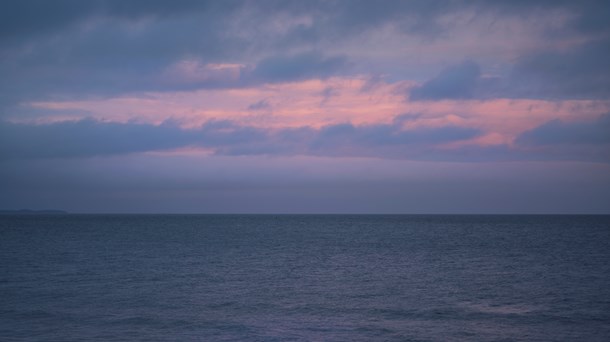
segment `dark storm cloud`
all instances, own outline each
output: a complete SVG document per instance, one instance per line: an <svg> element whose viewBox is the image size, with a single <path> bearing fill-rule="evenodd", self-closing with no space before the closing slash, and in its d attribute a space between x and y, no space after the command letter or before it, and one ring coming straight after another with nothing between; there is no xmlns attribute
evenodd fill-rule
<svg viewBox="0 0 610 342"><path fill-rule="evenodd" d="M592 122L566 122L556 119L548 122L531 130L525 132L518 137L516 141L521 144L528 145L545 145L568 144L610 144L610 113L600 117L599 119Z"/></svg>

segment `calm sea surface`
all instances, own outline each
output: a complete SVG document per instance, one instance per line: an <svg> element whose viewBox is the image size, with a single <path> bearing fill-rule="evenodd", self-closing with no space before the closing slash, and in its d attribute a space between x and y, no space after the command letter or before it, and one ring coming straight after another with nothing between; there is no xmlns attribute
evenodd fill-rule
<svg viewBox="0 0 610 342"><path fill-rule="evenodd" d="M610 216L426 216L172 215L98 215L16 216L0 215L0 341L610 341Z"/></svg>

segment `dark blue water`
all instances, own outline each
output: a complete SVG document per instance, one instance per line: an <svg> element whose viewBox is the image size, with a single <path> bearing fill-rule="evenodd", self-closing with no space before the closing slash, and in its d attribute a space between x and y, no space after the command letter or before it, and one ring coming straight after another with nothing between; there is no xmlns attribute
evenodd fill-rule
<svg viewBox="0 0 610 342"><path fill-rule="evenodd" d="M610 341L610 216L182 216L178 215L122 216L104 215L0 216L0 341Z"/></svg>

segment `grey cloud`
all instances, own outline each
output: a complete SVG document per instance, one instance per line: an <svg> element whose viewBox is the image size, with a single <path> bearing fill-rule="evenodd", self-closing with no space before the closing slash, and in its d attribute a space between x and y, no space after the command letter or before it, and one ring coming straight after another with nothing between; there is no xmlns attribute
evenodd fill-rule
<svg viewBox="0 0 610 342"><path fill-rule="evenodd" d="M181 14L187 14L196 11L206 11L227 12L236 8L236 1L181 0L168 1L160 0L145 1L137 0L91 0L87 1L73 0L8 0L2 2L0 6L0 40L6 41L38 34L51 34L57 31L85 21L93 17L99 17L118 18L126 20L137 20L143 18L160 18Z"/></svg>
<svg viewBox="0 0 610 342"><path fill-rule="evenodd" d="M325 23L329 26L335 26L330 31L338 35L358 33L392 22L403 31L422 35L427 37L435 35L444 30L437 19L442 15L453 11L464 4L459 1L413 1L387 0L375 2L364 0L344 1L333 4L333 17L328 19L332 23Z"/></svg>
<svg viewBox="0 0 610 342"><path fill-rule="evenodd" d="M23 101L61 97L112 96L126 92L172 90L217 87L239 87L257 82L271 82L314 77L327 77L344 69L347 59L342 56L324 56L319 53L295 53L288 45L281 47L276 44L283 39L282 34L249 38L244 38L235 33L244 30L248 31L283 14L294 17L310 15L315 19L311 27L296 26L302 30L316 32L309 38L298 39L297 45L328 39L343 39L360 31L362 27L373 27L383 24L385 19L401 17L394 14L411 9L414 17L423 16L418 11L431 7L424 2L407 6L400 2L389 2L382 6L368 2L282 1L199 1L191 0L165 1L93 0L89 1L67 0L47 1L32 0L8 1L0 2L0 55L4 61L0 65L0 106L9 106ZM259 61L252 74L246 74L239 82L164 83L156 78L166 68L183 58L193 58L206 63L220 63L233 62L252 65ZM305 50L316 50L314 45L305 45Z"/></svg>
<svg viewBox="0 0 610 342"><path fill-rule="evenodd" d="M468 139L480 134L478 130L450 126L437 128L425 128L402 131L399 124L354 126L350 124L333 125L324 127L318 130L306 127L275 130L268 130L247 126L242 126L229 121L211 121L196 129L182 129L170 121L159 125L135 123L121 123L101 122L88 119L80 121L51 123L45 125L4 123L0 125L0 160L39 158L74 158L164 150L189 146L200 146L214 149L217 155L357 155L374 155L379 152L382 156L394 158L417 157L417 151L424 149L433 151L435 144Z"/></svg>
<svg viewBox="0 0 610 342"><path fill-rule="evenodd" d="M391 124L367 125L338 124L325 126L319 129L315 129L307 127L282 129L275 131L268 131L265 139L253 140L246 144L236 144L217 147L216 153L222 155L257 155L262 154L281 155L351 156L375 156L387 158L409 158L418 159L428 153L435 154L435 145L453 141L466 140L477 136L482 133L475 129L450 126L435 128L420 128L408 130L401 130L401 122L397 121Z"/></svg>
<svg viewBox="0 0 610 342"><path fill-rule="evenodd" d="M607 31L610 27L610 21L607 20L610 16L610 3L602 0L594 1L590 0L588 1L568 1L569 4L577 6L582 6L580 11L581 15L577 17L574 23L575 29L585 32L591 32L595 33Z"/></svg>
<svg viewBox="0 0 610 342"><path fill-rule="evenodd" d="M445 15L463 11L470 11L478 15L491 15L495 17L523 17L523 13L539 13L543 15L558 9L572 15L564 28L551 27L547 33L549 37L562 33L573 32L588 34L594 34L607 31L610 27L610 23L607 19L610 14L610 4L605 0L565 1L542 0L528 1L501 0L497 1L433 0L410 1L394 0L371 1L363 0L353 0L349 1L313 1L303 2L281 1L257 2L262 9L257 14L281 11L291 13L312 14L316 19L311 27L297 26L287 33L284 44L290 41L303 42L314 42L326 39L333 41L342 39L346 36L358 34L390 23L404 32L417 35L425 39L437 39L455 28L440 19Z"/></svg>
<svg viewBox="0 0 610 342"><path fill-rule="evenodd" d="M398 120L391 124L368 125L356 126L349 124L340 124L323 127L311 142L309 148L312 154L326 156L358 156L420 160L425 159L448 160L440 156L444 153L435 145L456 141L467 140L482 134L479 130L454 126L447 126L435 128L424 127L407 130L401 129L401 121Z"/></svg>
<svg viewBox="0 0 610 342"><path fill-rule="evenodd" d="M566 122L556 119L548 122L531 130L525 132L518 137L516 141L521 144L526 145L545 145L568 144L603 144L610 145L610 114L602 115L598 120L591 122Z"/></svg>
<svg viewBox="0 0 610 342"><path fill-rule="evenodd" d="M474 97L475 93L475 88L480 77L480 67L474 61L467 61L460 64L446 68L435 77L421 85L412 89L410 95L410 100L429 100L452 99L469 99Z"/></svg>
<svg viewBox="0 0 610 342"><path fill-rule="evenodd" d="M573 98L599 98L604 99L610 97L610 63L606 62L610 59L610 39L605 38L593 41L566 51L550 51L523 56L517 62L508 80L513 97Z"/></svg>
<svg viewBox="0 0 610 342"><path fill-rule="evenodd" d="M24 1L3 1L0 6L0 41L4 43L24 36L51 31L69 26L74 23L79 21L95 12L95 9L91 6L95 1L62 1L26 0Z"/></svg>
<svg viewBox="0 0 610 342"><path fill-rule="evenodd" d="M265 99L258 101L249 105L247 108L249 110L266 110L271 108L271 104Z"/></svg>
<svg viewBox="0 0 610 342"><path fill-rule="evenodd" d="M374 75L370 77L366 80L366 81L362 86L360 90L361 93L365 93L367 92L375 89L385 81L383 77L380 75Z"/></svg>
<svg viewBox="0 0 610 342"><path fill-rule="evenodd" d="M271 13L286 13L292 15L301 15L305 14L314 16L314 25L306 27L297 25L292 31L288 31L290 37L306 40L317 40L326 37L335 39L348 34L357 34L373 28L385 25L390 22L398 25L401 29L415 33L427 34L431 31L438 31L438 25L437 18L442 15L468 5L468 2L451 0L438 0L434 1L422 0L411 1L391 0L384 0L373 2L365 0L331 1L318 0L304 1L272 1L257 1L255 5L250 7L254 15L261 16Z"/></svg>
<svg viewBox="0 0 610 342"><path fill-rule="evenodd" d="M126 20L137 20L143 18L161 19L178 15L186 15L194 13L213 12L222 16L246 9L263 20L276 13L301 14L311 14L317 17L318 32L333 32L337 34L353 33L395 21L404 29L413 32L437 32L442 29L436 20L441 15L462 9L476 9L480 11L490 11L499 15L520 15L524 11L558 9L563 9L575 14L572 23L575 29L586 31L598 31L608 28L607 16L610 11L610 5L604 0L592 1L496 1L426 0L414 1L386 0L374 2L363 0L339 1L278 1L274 0L250 2L251 1L161 0L142 1L138 0L91 0L87 1L71 0L8 0L2 2L0 14L0 37L13 36L57 31L92 17L120 18Z"/></svg>
<svg viewBox="0 0 610 342"><path fill-rule="evenodd" d="M412 88L409 94L409 100L476 99L503 98L526 98L558 100L563 99L606 99L610 94L610 62L610 39L604 38L589 42L566 51L545 51L521 56L507 71L500 75L492 77L482 75L481 68L475 61L469 61L447 67L436 76L425 82L420 86Z"/></svg>
<svg viewBox="0 0 610 342"><path fill-rule="evenodd" d="M199 129L195 129L192 143L196 145L221 148L234 145L251 144L258 141L263 141L267 140L268 132L262 129L246 126L242 126L229 121L224 120L220 121L210 121L205 124Z"/></svg>
<svg viewBox="0 0 610 342"><path fill-rule="evenodd" d="M0 159L57 158L91 157L92 156L122 154L170 149L193 145L213 147L224 147L237 144L246 144L259 140L265 140L265 133L254 128L238 126L228 121L211 121L197 129L185 130L170 122L159 125L132 123L101 122L89 119L84 120L63 122L41 125L18 124L6 123L0 124Z"/></svg>
<svg viewBox="0 0 610 342"><path fill-rule="evenodd" d="M563 50L553 48L541 49L519 55L512 66L498 76L492 78L483 76L477 64L470 62L452 66L444 70L437 76L424 83L421 87L414 88L409 97L413 100L463 99L511 98L562 99L606 99L610 94L610 63L610 40L608 35L610 23L607 19L610 14L610 3L606 1L492 1L473 2L469 4L482 13L491 13L497 16L518 16L524 13L549 13L553 10L562 10L570 14L568 21L561 27L554 27L546 33L549 40L558 41L559 37L574 35L581 38L586 37L585 42Z"/></svg>
<svg viewBox="0 0 610 342"><path fill-rule="evenodd" d="M72 122L64 122L45 125L35 125L3 123L0 127L0 159L82 157L99 155L120 154L184 146L190 140L189 133L183 132L173 125L167 124L158 126L132 123L128 124L99 122L92 120L83 120Z"/></svg>
<svg viewBox="0 0 610 342"><path fill-rule="evenodd" d="M515 146L500 145L483 147L476 145L468 145L458 148L444 149L437 146L447 143L466 140L479 136L482 132L475 129L455 126L427 127L404 130L402 125L410 116L398 117L393 123L372 125L335 124L316 129L308 127L277 129L265 129L242 125L229 121L210 121L200 127L192 129L181 129L176 123L168 122L158 125L135 123L100 122L88 119L77 121L37 125L33 124L17 124L5 122L0 125L0 160L52 158L84 158L96 156L118 155L172 149L191 146L209 148L217 155L293 155L361 157L439 161L473 162L515 160L573 160L610 162L610 115L605 115L595 122L587 123L568 123L553 121L522 134L516 141Z"/></svg>
<svg viewBox="0 0 610 342"><path fill-rule="evenodd" d="M252 73L252 78L273 82L279 82L289 80L296 80L317 77L325 78L337 73L339 71L344 69L347 65L347 59L342 56L325 56L319 53L311 52L287 56L276 56L265 58L258 63Z"/></svg>
<svg viewBox="0 0 610 342"><path fill-rule="evenodd" d="M355 126L351 124L340 124L325 127L321 130L317 140L315 143L317 147L323 147L327 144L331 144L336 141L343 141L343 142L368 145L397 145L420 144L434 144L462 140L466 140L477 136L482 133L477 129L453 126L445 126L437 128L421 128L409 130L402 130L398 124L386 124Z"/></svg>
<svg viewBox="0 0 610 342"><path fill-rule="evenodd" d="M536 160L569 160L592 161L610 163L610 114L606 114L591 122L566 122L559 120L553 120L523 133L515 139L515 148L523 155L532 157Z"/></svg>
<svg viewBox="0 0 610 342"><path fill-rule="evenodd" d="M556 10L559 9L571 14L570 15L567 29L584 33L596 33L603 32L610 28L610 23L607 19L610 14L610 2L603 0L585 0L581 1L561 0L516 1L512 0L488 1L479 1L477 5L496 11L500 14L519 15L524 12L530 12L535 10L542 11Z"/></svg>
<svg viewBox="0 0 610 342"><path fill-rule="evenodd" d="M323 105L325 104L333 97L340 95L339 91L338 90L334 88L329 86L330 87L327 87L320 92L320 94L322 98L321 105Z"/></svg>
<svg viewBox="0 0 610 342"><path fill-rule="evenodd" d="M161 21L142 24L142 28L135 30L126 24L101 22L84 31L72 30L50 38L29 41L27 48L16 48L1 52L4 61L0 65L0 105L9 105L30 99L44 99L56 97L112 96L126 92L143 91L174 90L196 87L226 87L226 84L185 84L166 82L160 77L168 67L180 60L194 56L206 63L217 63L225 60L236 52L242 44L238 39L231 39L222 35L226 24L221 17L215 17L212 12L178 18L171 17Z"/></svg>
<svg viewBox="0 0 610 342"><path fill-rule="evenodd" d="M172 1L102 0L81 1L75 0L7 0L0 3L0 108L25 101L61 97L112 96L127 92L175 90L221 87L240 87L262 82L275 82L312 77L328 77L334 74L356 70L347 68L349 56L336 52L329 56L310 51L322 51L338 42L349 41L368 30L391 25L411 34L427 37L441 36L449 27L438 20L442 15L468 10L500 16L516 16L529 10L565 9L575 16L566 29L597 37L605 35L610 21L606 20L610 5L602 1L381 1L207 1L185 0ZM571 53L550 52L521 57L516 65L514 75L497 84L477 74L475 68L465 66L428 83L412 94L414 99L460 98L475 98L495 96L516 97L605 97L609 92L607 62L608 57L607 41L600 40ZM236 63L254 65L254 69L236 82L221 82L167 83L157 78L172 63L191 57L205 63ZM292 26L282 31L252 35L245 38L241 34L283 15L289 18L310 17L311 23ZM496 93L487 91L489 81Z"/></svg>
<svg viewBox="0 0 610 342"><path fill-rule="evenodd" d="M29 99L80 98L90 96L114 96L127 92L150 91L169 91L214 88L236 88L265 83L281 82L319 77L325 78L344 71L348 64L345 56L328 56L314 52L291 54L270 55L249 67L242 67L239 79L221 77L186 80L166 78L165 73L177 62L184 59L199 61L202 65L225 62L231 56L240 56L242 42L237 39L225 38L207 27L219 18L209 21L205 18L192 17L187 20L164 21L142 32L126 34L121 27L101 27L92 29L84 36L77 34L64 36L53 41L40 43L34 49L16 53L8 62L0 64L0 76L4 77L0 84L0 105L9 106ZM200 25L202 18L208 24Z"/></svg>

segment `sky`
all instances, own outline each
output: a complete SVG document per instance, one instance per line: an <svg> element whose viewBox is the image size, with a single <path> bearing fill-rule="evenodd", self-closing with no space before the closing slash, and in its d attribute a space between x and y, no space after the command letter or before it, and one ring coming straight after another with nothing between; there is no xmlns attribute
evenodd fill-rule
<svg viewBox="0 0 610 342"><path fill-rule="evenodd" d="M610 3L606 1L446 1L424 0L402 1L346 1L54 0L8 0L0 2L0 209L60 209L78 213L379 213L446 214L585 213L610 214Z"/></svg>

